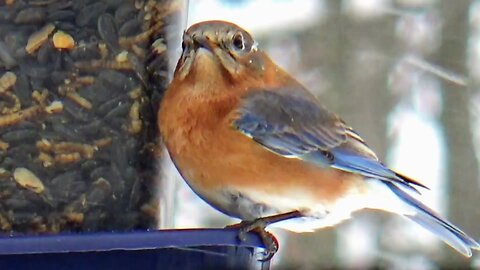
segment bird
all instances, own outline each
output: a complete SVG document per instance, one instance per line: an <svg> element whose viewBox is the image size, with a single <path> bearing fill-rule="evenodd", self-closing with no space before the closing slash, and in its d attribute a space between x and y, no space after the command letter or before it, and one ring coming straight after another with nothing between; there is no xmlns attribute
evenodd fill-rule
<svg viewBox="0 0 480 270"><path fill-rule="evenodd" d="M239 238L244 241L246 232L257 232L267 248L265 260L269 260L278 249L278 241L264 228L271 225L297 232L308 232L336 225L350 218L354 212L364 209L376 209L403 216L425 228L463 255L468 257L472 256L472 250L480 250L480 244L419 200L420 190L428 188L422 183L388 168L369 147L356 131L334 113L330 111L310 92L299 82L272 61L268 55L260 49L250 33L233 23L224 21L204 21L192 25L183 33L182 52L175 69L173 78L160 103L158 114L159 132L171 159L185 181L196 194L214 208L227 215L243 221L230 227L239 229Z"/></svg>

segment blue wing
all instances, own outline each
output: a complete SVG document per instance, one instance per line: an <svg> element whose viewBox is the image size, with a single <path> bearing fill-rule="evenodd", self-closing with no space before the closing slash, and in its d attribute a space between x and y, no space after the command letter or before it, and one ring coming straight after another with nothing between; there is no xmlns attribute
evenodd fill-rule
<svg viewBox="0 0 480 270"><path fill-rule="evenodd" d="M383 181L394 194L413 209L413 213L405 216L434 233L447 243L466 256L471 256L471 249L480 249L480 245L474 240L452 224L442 218L432 210L400 188L403 187L418 192L415 186L426 187L414 180L390 170L380 162L374 153L356 133L336 116L321 106L309 92L302 88L281 88L266 90L252 91L244 96L236 113L237 117L232 124L238 130L276 154L290 158L296 158L323 167L329 167L361 175L367 178L374 178Z"/></svg>
<svg viewBox="0 0 480 270"><path fill-rule="evenodd" d="M411 179L398 174L387 168L379 161L375 154L353 130L349 127L337 116L319 104L315 98L305 89L280 88L267 91L251 91L243 97L241 104L236 112L238 116L232 124L237 129L269 150L285 157L296 158L324 167L330 167L362 175L369 178L373 178L396 183L418 192L413 185L425 187L419 183Z"/></svg>

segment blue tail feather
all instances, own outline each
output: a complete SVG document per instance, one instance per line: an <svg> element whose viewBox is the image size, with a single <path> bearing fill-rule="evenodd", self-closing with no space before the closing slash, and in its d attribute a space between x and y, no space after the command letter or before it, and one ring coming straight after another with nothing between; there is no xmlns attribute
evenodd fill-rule
<svg viewBox="0 0 480 270"><path fill-rule="evenodd" d="M468 257L472 255L472 249L480 250L480 244L460 230L456 226L440 217L437 213L407 193L391 182L384 182L392 191L395 194L401 199L416 210L416 213L412 215L407 215L405 216L433 233L459 252Z"/></svg>

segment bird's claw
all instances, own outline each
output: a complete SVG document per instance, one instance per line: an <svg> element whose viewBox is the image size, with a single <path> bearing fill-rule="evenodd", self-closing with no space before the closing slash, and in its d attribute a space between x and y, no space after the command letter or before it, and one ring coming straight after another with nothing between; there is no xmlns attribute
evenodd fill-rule
<svg viewBox="0 0 480 270"><path fill-rule="evenodd" d="M265 247L265 249L263 253L263 257L258 260L264 262L271 260L278 250L279 248L279 243L277 239L276 239L274 235L264 229L261 230L257 231L256 231L262 240L263 243Z"/></svg>
<svg viewBox="0 0 480 270"><path fill-rule="evenodd" d="M259 261L268 261L272 259L275 254L278 250L279 244L277 240L274 235L265 230L265 227L269 224L262 218L251 221L243 221L237 224L232 225L225 227L232 229L238 229L238 238L241 242L245 242L247 239L247 232L254 232L260 237L265 248L264 255Z"/></svg>

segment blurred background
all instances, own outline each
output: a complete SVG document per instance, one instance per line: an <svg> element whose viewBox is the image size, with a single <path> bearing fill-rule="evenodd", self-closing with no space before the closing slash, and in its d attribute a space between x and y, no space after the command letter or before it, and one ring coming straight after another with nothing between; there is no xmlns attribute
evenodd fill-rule
<svg viewBox="0 0 480 270"><path fill-rule="evenodd" d="M190 0L186 26L199 21L217 19L231 21L250 31L263 49L281 66L291 73L319 98L324 104L357 130L370 146L389 166L426 184L432 190L423 192L423 200L477 240L480 238L480 206L477 200L480 196L478 168L480 153L480 2L476 0L272 0ZM280 250L273 260L273 269L370 268L405 269L466 268L480 268L480 254L474 254L472 259L464 258L418 226L402 218L373 211L355 213L354 218L334 228L328 228L314 233L298 234L272 229L280 242ZM167 177L172 180L165 189L173 203L174 209L162 209L175 213L173 220L167 221L161 226L168 228L222 227L239 221L224 216L199 199L185 184L172 166L167 164Z"/></svg>

